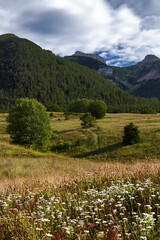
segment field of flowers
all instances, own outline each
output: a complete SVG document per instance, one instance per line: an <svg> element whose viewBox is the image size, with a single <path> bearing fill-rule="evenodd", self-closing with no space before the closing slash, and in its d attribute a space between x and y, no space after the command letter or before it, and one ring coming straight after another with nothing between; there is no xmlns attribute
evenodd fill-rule
<svg viewBox="0 0 160 240"><path fill-rule="evenodd" d="M58 239L65 240L69 239L80 240L98 240L102 239L115 240L127 239L142 240L158 239L159 235L160 221L160 186L149 178L140 180L134 178L114 179L102 177L100 178L91 178L87 180L76 180L71 183L66 182L62 185L53 186L51 183L47 182L38 188L28 189L18 192L13 189L8 192L1 194L0 201L0 239L5 240L16 239L14 240Z"/></svg>

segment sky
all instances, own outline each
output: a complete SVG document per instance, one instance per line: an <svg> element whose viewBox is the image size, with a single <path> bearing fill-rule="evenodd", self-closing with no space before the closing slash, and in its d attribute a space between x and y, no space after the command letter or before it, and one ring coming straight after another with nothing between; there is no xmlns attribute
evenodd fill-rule
<svg viewBox="0 0 160 240"><path fill-rule="evenodd" d="M100 54L106 61L107 65L124 66L128 66L144 59L147 54L153 54L160 57L160 0L26 0L0 0L0 34L12 33L18 36L32 41L40 46L44 49L50 50L57 55L61 56L72 55L76 50L88 53L93 53Z"/></svg>

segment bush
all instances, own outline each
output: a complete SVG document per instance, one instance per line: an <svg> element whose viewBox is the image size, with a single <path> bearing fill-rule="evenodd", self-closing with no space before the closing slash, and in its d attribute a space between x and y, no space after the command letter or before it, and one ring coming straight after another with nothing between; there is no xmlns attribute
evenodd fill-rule
<svg viewBox="0 0 160 240"><path fill-rule="evenodd" d="M83 114L80 118L81 122L82 121L81 125L85 128L94 126L94 125L96 118L91 115L91 113L87 113Z"/></svg>
<svg viewBox="0 0 160 240"><path fill-rule="evenodd" d="M53 112L52 111L49 115L50 118L53 118L54 116Z"/></svg>
<svg viewBox="0 0 160 240"><path fill-rule="evenodd" d="M141 109L140 108L140 113L143 114L156 114L156 110L152 109L154 108L145 107Z"/></svg>
<svg viewBox="0 0 160 240"><path fill-rule="evenodd" d="M65 120L69 120L70 118L70 113L68 112L64 112L64 114Z"/></svg>
<svg viewBox="0 0 160 240"><path fill-rule="evenodd" d="M100 119L104 117L106 113L107 109L107 107L105 103L103 102L105 101L99 100L95 100L97 101L93 101L90 105L88 111L91 112L92 116L93 116L98 119Z"/></svg>
<svg viewBox="0 0 160 240"><path fill-rule="evenodd" d="M9 112L9 114L7 118L8 124L7 131L11 136L11 138L15 143L27 146L33 148L33 149L46 150L47 148L51 133L50 120L48 114L47 114L44 106L36 100L32 99L33 100L26 98L25 99L21 99L17 101L16 105L11 108Z"/></svg>
<svg viewBox="0 0 160 240"><path fill-rule="evenodd" d="M139 142L140 140L138 127L136 126L132 123L129 123L131 124L125 126L124 129L123 144L126 145L131 145Z"/></svg>
<svg viewBox="0 0 160 240"><path fill-rule="evenodd" d="M58 105L56 104L52 104L47 107L47 111L54 112L62 112L62 108Z"/></svg>
<svg viewBox="0 0 160 240"><path fill-rule="evenodd" d="M56 144L51 147L51 151L59 151L57 152L69 151L72 147L73 149L73 147L72 143L68 142L64 142L64 140L59 140Z"/></svg>

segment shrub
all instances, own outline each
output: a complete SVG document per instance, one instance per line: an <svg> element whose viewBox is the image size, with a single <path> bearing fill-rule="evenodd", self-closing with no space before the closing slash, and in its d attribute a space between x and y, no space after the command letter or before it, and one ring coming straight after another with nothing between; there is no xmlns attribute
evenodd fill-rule
<svg viewBox="0 0 160 240"><path fill-rule="evenodd" d="M140 113L143 114L156 114L156 110L152 109L154 108L147 107L143 107L145 108L140 109Z"/></svg>
<svg viewBox="0 0 160 240"><path fill-rule="evenodd" d="M51 147L51 151L56 151L60 152L65 151L69 151L72 147L73 149L73 147L72 143L68 142L66 142L63 140L59 140L56 144Z"/></svg>
<svg viewBox="0 0 160 240"><path fill-rule="evenodd" d="M51 119L54 115L52 111L49 115Z"/></svg>
<svg viewBox="0 0 160 240"><path fill-rule="evenodd" d="M56 112L62 112L62 108L58 105L56 104L52 104L47 107L47 111Z"/></svg>
<svg viewBox="0 0 160 240"><path fill-rule="evenodd" d="M68 112L64 112L64 114L65 120L69 120L70 118L70 113Z"/></svg>
<svg viewBox="0 0 160 240"><path fill-rule="evenodd" d="M107 107L105 103L103 102L105 101L99 100L95 100L97 101L93 101L90 105L88 111L91 112L92 116L93 116L98 119L100 119L104 117L106 113L107 109Z"/></svg>
<svg viewBox="0 0 160 240"><path fill-rule="evenodd" d="M83 114L80 118L81 122L82 120L81 125L85 128L90 127L94 126L94 125L96 118L91 115L91 113L87 113Z"/></svg>
<svg viewBox="0 0 160 240"><path fill-rule="evenodd" d="M131 124L125 126L124 129L123 144L126 145L131 145L139 142L140 140L138 127L136 126L132 123L129 123Z"/></svg>
<svg viewBox="0 0 160 240"><path fill-rule="evenodd" d="M19 99L16 104L16 105L11 108L9 112L9 114L7 118L8 123L7 132L8 132L15 143L27 146L36 149L42 150L46 150L47 148L50 137L51 132L50 121L48 114L47 114L44 106L36 100L32 99L25 98L23 99Z"/></svg>

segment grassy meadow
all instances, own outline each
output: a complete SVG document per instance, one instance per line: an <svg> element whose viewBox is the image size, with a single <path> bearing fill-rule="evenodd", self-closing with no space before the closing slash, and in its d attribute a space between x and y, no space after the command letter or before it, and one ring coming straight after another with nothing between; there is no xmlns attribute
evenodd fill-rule
<svg viewBox="0 0 160 240"><path fill-rule="evenodd" d="M130 239L137 240L141 239L148 240L154 239L156 240L160 239L160 150L160 114L106 114L104 119L97 120L94 127L87 129L83 129L80 124L79 114L70 115L66 120L63 113L55 113L51 120L53 133L50 145L51 150L46 153L35 151L18 145L12 144L9 136L6 132L6 114L0 114L0 239L6 240L15 239L27 239L31 240L48 239L98 240L102 239L115 240ZM130 146L122 146L123 127L131 122L139 127L141 142Z"/></svg>

